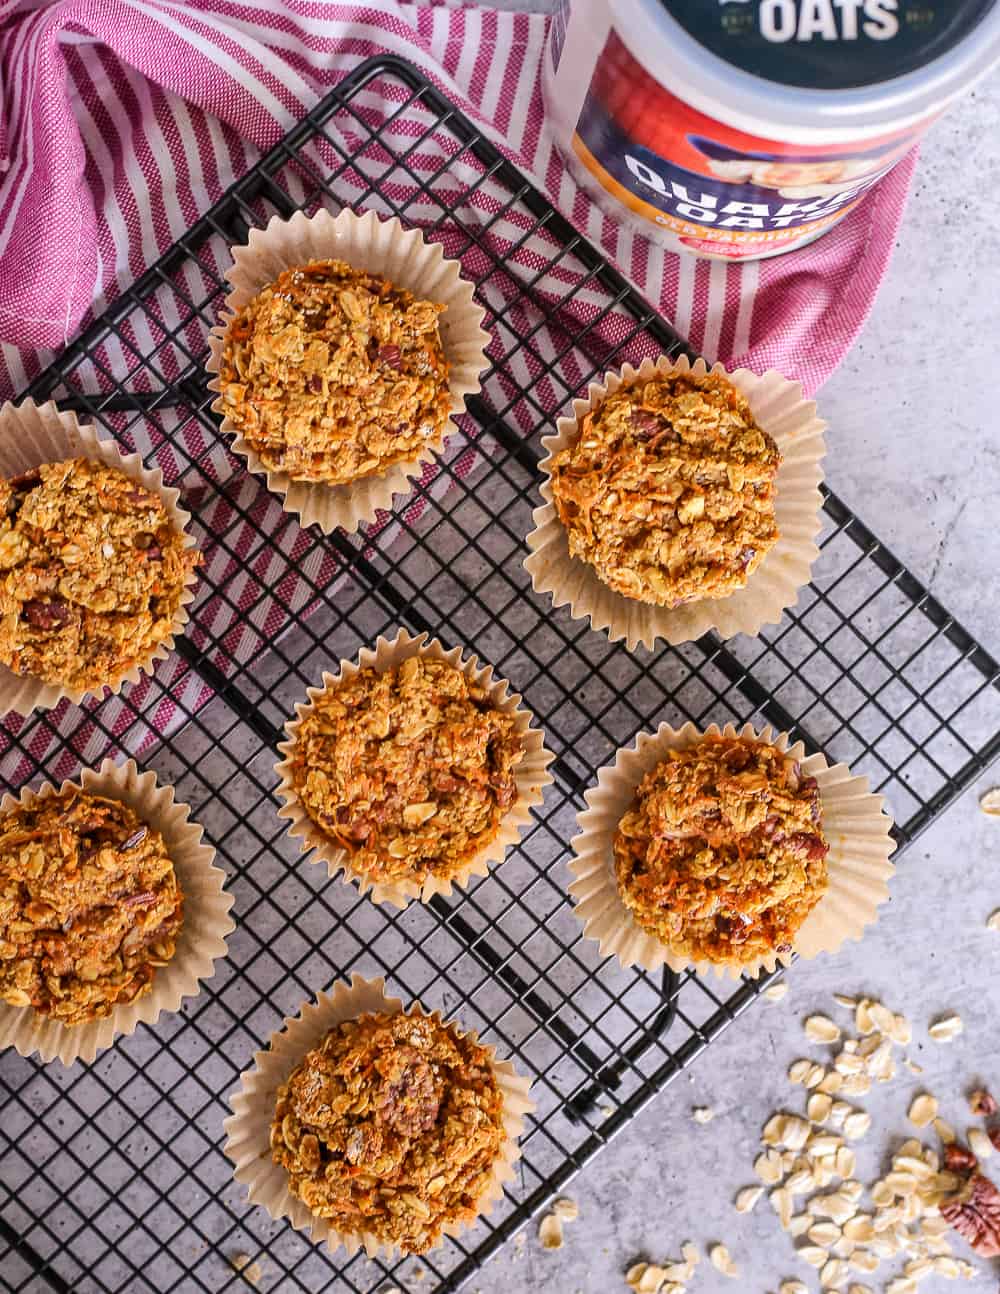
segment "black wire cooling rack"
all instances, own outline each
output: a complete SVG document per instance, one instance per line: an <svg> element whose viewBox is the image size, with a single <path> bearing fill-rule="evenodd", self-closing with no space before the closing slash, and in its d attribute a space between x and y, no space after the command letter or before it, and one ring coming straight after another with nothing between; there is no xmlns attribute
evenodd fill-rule
<svg viewBox="0 0 1000 1294"><path fill-rule="evenodd" d="M760 637L631 654L533 594L521 563L538 486L539 437L591 376L642 354L683 349L679 338L464 116L407 63L384 57L364 64L305 119L35 382L26 394L80 411L159 467L182 491L207 562L189 633L154 676L113 699L3 723L0 773L6 786L70 776L104 756L130 754L175 786L215 845L236 901L228 957L185 1008L70 1070L0 1054L0 1284L7 1291L219 1291L251 1288L230 1262L237 1253L262 1262L262 1289L370 1292L385 1281L410 1292L456 1289L756 998L762 985L624 971L584 943L566 897L568 842L585 787L617 747L658 722L765 720L865 772L889 798L903 847L1000 751L998 665L837 498L826 494L822 556L796 610ZM220 311L228 246L273 214L322 205L394 212L461 259L489 316L491 370L444 458L382 524L357 537L304 530L221 443L202 375L206 333ZM518 1179L490 1218L428 1257L394 1266L335 1256L246 1203L222 1153L225 1100L272 1031L318 990L353 971L386 976L390 991L460 1018L534 1077L538 1110L526 1132ZM282 722L322 669L400 625L475 651L522 691L558 755L544 807L500 869L451 899L389 912L298 856L276 815L275 745Z"/></svg>

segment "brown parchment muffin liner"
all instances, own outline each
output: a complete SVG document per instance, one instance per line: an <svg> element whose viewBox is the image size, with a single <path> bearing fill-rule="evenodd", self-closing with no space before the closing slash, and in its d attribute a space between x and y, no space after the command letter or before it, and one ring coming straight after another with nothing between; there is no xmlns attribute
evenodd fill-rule
<svg viewBox="0 0 1000 1294"><path fill-rule="evenodd" d="M533 714L520 705L521 695L510 692L508 681L494 677L492 665L480 666L475 655L464 659L460 647L446 651L440 641L423 634L416 637L401 629L391 641L381 636L373 648L362 648L356 661L341 661L335 674L324 671L320 685L307 690L307 702L296 704L296 718L285 724L286 739L277 746L283 758L275 767L281 780L276 792L283 803L277 814L290 822L287 834L301 841L301 851L315 850L311 862L325 861L332 879L342 872L344 882L357 881L362 895L370 890L373 901L403 907L414 898L426 903L436 894L450 896L453 885L465 886L473 876L487 876L491 864L499 864L531 819L531 808L542 803L544 787L553 781L547 767L555 756L544 747L544 734L532 724ZM366 667L383 673L413 656L442 660L458 668L487 692L495 708L513 716L525 749L521 762L515 768L517 799L501 819L497 837L450 880L430 875L424 882L375 883L351 867L349 852L336 844L314 822L302 805L292 781L291 757L299 726L317 698L329 685L350 678Z"/></svg>
<svg viewBox="0 0 1000 1294"><path fill-rule="evenodd" d="M780 622L783 611L794 605L818 554L816 540L821 524L821 462L825 453L824 422L817 417L815 403L804 399L800 385L771 370L760 376L744 368L729 373L720 363L709 369L702 358L691 364L685 355L674 361L662 357L644 360L637 370L626 363L620 373L607 373L603 384L591 383L586 398L574 400L572 417L558 419L556 434L541 441L548 454L541 462L543 505L533 511L534 528L526 538L530 552L524 563L536 592L551 594L554 608L568 604L573 618L588 618L593 629L606 631L612 641L624 639L630 652L640 645L651 649L660 637L672 645L692 640L713 629L726 639L742 632L755 637L763 625ZM699 600L670 609L624 597L603 582L589 563L570 555L567 534L552 500L550 468L554 456L577 440L581 419L621 386L647 380L656 372L724 375L748 399L758 425L773 437L783 457L775 478L775 508L780 537L743 588L725 598Z"/></svg>
<svg viewBox="0 0 1000 1294"><path fill-rule="evenodd" d="M100 437L93 426L79 423L73 414L60 412L52 402L41 405L26 400L19 405L7 404L0 407L0 477L17 476L43 464L81 457L117 468L161 498L173 526L184 535L184 548L195 548L195 538L186 530L191 515L179 506L180 491L164 485L162 471L145 467L140 454L124 454L113 440ZM11 670L0 663L0 712L15 711L26 718L35 709L51 709L64 697L77 706L85 697L101 694L101 689L77 690L60 687ZM199 575L196 569L189 573L170 633L143 662L105 681L105 686L116 695L125 683L135 684L144 672L151 673L155 662L166 658L189 621L187 607L193 600Z"/></svg>
<svg viewBox="0 0 1000 1294"><path fill-rule="evenodd" d="M304 1004L296 1018L286 1018L281 1031L272 1035L268 1048L255 1054L253 1067L242 1074L240 1088L228 1098L234 1112L223 1124L228 1137L224 1149L235 1167L236 1180L249 1187L249 1202L263 1207L274 1220L288 1219L294 1229L310 1232L313 1242L326 1243L335 1252L340 1244L353 1256L362 1246L370 1257L398 1254L396 1247L388 1247L369 1231L339 1232L328 1219L315 1216L304 1202L288 1190L287 1170L274 1162L269 1142L278 1089L308 1052L317 1046L334 1025L367 1013L399 1014L403 1009L401 1000L385 995L383 979L368 980L354 974L350 986L339 980L329 992L321 992L315 1001ZM488 1215L513 1176L513 1166L521 1154L518 1143L523 1131L524 1118L536 1108L529 1095L529 1080L518 1074L510 1062L495 1059L495 1048L489 1048L493 1071L503 1098L503 1118L507 1138L495 1163L491 1182L477 1203L478 1216ZM430 1014L418 1002L408 1008L407 1014L429 1016L445 1024L454 1022L463 1036L478 1043L477 1033L461 1029L456 1022L449 1021L439 1011ZM466 1224L454 1223L445 1228L445 1235L457 1236Z"/></svg>
<svg viewBox="0 0 1000 1294"><path fill-rule="evenodd" d="M569 865L575 879L569 887L585 936L598 941L602 956L615 955L624 967L636 965L653 972L666 965L677 972L688 968L734 978L789 965L794 954L807 958L836 951L848 940L861 940L865 927L876 922L878 906L889 897L888 882L895 870L889 859L895 847L889 831L893 822L884 809L884 797L871 793L867 777L853 776L845 764L829 765L821 753L806 757L804 743L791 744L787 732L774 736L769 727L758 733L749 723L740 730L728 723L720 734L771 744L800 763L803 776L817 778L823 810L822 831L828 843L828 890L802 924L789 954L774 954L749 962L693 963L669 953L663 942L641 928L621 899L614 870L613 839L621 818L630 806L641 779L673 749L684 749L721 732L716 724L703 731L690 722L678 730L665 723L654 733L641 733L633 745L618 751L614 764L599 769L596 785L586 792L587 808L578 815L579 831L570 844L575 855Z"/></svg>
<svg viewBox="0 0 1000 1294"><path fill-rule="evenodd" d="M283 271L319 259L339 259L357 269L380 275L419 298L447 306L439 319L441 342L450 368L451 420L444 437L457 431L453 418L463 412L466 398L480 390L479 376L488 364L485 352L491 336L481 328L485 313L473 300L473 285L460 277L460 263L445 258L440 244L426 244L420 229L406 229L397 218L382 219L372 211L360 216L346 208L335 217L325 209L310 217L299 211L286 221L274 215L264 230L250 230L248 244L232 247L233 264L224 275L231 288L219 323L210 331L207 370L212 376L208 388L220 392L219 376L225 333L240 309ZM233 437L233 447L253 472L266 475L268 489L282 496L286 509L299 515L302 525L317 524L326 534L339 527L352 534L363 523L374 519L379 509L391 510L394 496L411 492L411 479L420 476L424 465L441 449L428 444L413 461L394 465L383 473L340 485L293 480L287 473L269 470L226 414L221 395L211 407L222 416L222 430Z"/></svg>
<svg viewBox="0 0 1000 1294"><path fill-rule="evenodd" d="M190 820L190 807L176 801L173 787L158 784L154 772L141 773L132 759L117 765L109 757L96 769L84 769L77 781L65 780L58 789L61 793L72 788L127 804L145 824L162 834L184 898L183 919L174 954L165 965L157 968L149 991L136 1000L113 1009L107 1018L70 1026L35 1012L31 1007L13 1007L0 1001L0 1047L13 1046L25 1058L37 1052L45 1063L58 1059L67 1067L79 1059L90 1064L99 1052L111 1046L116 1036L132 1034L140 1022L154 1024L162 1012L177 1012L184 998L198 995L201 981L214 975L214 961L226 955L226 938L236 926L228 914L234 899L224 888L225 873L213 864L215 849L202 842L203 828ZM6 793L0 803L0 813L51 796L58 788L47 782L36 791L25 788L17 798Z"/></svg>

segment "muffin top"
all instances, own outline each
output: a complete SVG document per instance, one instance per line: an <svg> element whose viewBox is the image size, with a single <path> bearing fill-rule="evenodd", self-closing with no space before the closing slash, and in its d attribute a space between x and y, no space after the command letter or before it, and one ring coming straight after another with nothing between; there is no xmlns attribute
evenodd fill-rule
<svg viewBox="0 0 1000 1294"><path fill-rule="evenodd" d="M621 896L638 925L661 940L671 952L695 962L750 962L765 954L790 951L794 935L827 888L827 844L822 831L822 808L817 779L801 777L796 763L771 745L741 739L712 736L685 750L674 750L642 779L632 805L621 819L614 840L615 871Z"/></svg>
<svg viewBox="0 0 1000 1294"><path fill-rule="evenodd" d="M505 1139L502 1096L486 1049L459 1033L454 1025L418 1015L377 1013L338 1024L301 1062L279 1090L271 1133L272 1158L288 1172L290 1190L313 1212L344 1232L370 1231L383 1243L409 1253L422 1253L440 1241L445 1225L473 1221Z"/></svg>
<svg viewBox="0 0 1000 1294"><path fill-rule="evenodd" d="M722 598L743 587L779 537L774 510L774 480L781 458L773 439L757 425L746 398L722 375L656 374L649 379L619 388L583 417L575 442L555 455L551 465L551 491L558 514L567 532L570 554L592 565L600 579L619 594L642 602L669 607L700 599Z"/></svg>
<svg viewBox="0 0 1000 1294"><path fill-rule="evenodd" d="M183 898L162 836L142 822L126 804L70 789L0 815L0 998L13 1006L28 1006L69 1026L108 1016L114 1007L131 1002L150 990L156 968L166 963L173 954L182 921Z"/></svg>
<svg viewBox="0 0 1000 1294"><path fill-rule="evenodd" d="M158 645L170 636L188 576L201 559L196 550L184 548L184 534L175 528L161 498L117 468L82 458L47 464L19 477L0 480L0 661L16 672L54 685L83 690L98 688L147 660Z"/></svg>
<svg viewBox="0 0 1000 1294"><path fill-rule="evenodd" d="M496 838L501 820L517 798L515 767L523 757L524 745L513 716L496 708L485 690L448 662L416 656L381 674L370 667L320 692L300 723L290 757L292 783L308 815L331 840L349 852L351 869L374 882L423 881L431 875L450 879Z"/></svg>
<svg viewBox="0 0 1000 1294"><path fill-rule="evenodd" d="M335 260L321 260L283 272L244 306L226 331L220 366L220 388L225 412L268 469L286 472L293 480L342 484L382 473L398 462L415 459L424 446L440 447L450 411L449 374L437 322L443 305L420 300L384 279Z"/></svg>

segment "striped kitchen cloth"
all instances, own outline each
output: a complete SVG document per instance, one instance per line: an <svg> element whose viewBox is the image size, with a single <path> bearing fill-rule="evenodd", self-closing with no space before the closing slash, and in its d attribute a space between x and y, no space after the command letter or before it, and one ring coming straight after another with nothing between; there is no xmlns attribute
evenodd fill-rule
<svg viewBox="0 0 1000 1294"><path fill-rule="evenodd" d="M833 233L795 255L754 263L699 262L667 252L605 216L577 187L547 133L538 77L548 18L538 14L381 2L354 6L307 0L0 0L0 86L3 96L0 181L0 397L19 392L52 353L122 290L329 88L367 56L387 50L413 61L536 178L573 222L601 247L704 355L760 369L775 366L814 390L830 375L864 322L892 249L912 170L912 157L896 169Z"/></svg>
<svg viewBox="0 0 1000 1294"><path fill-rule="evenodd" d="M0 0L0 81L7 154L0 165L0 396L16 395L82 324L120 293L329 88L371 54L390 52L411 60L507 151L704 354L757 368L777 367L814 390L828 376L861 326L888 261L913 162L898 167L831 235L795 255L759 263L711 263L673 256L610 220L575 186L546 130L538 75L548 20L543 15L392 3L347 7L315 0L55 0ZM109 418L110 425L184 490L206 561L191 637L229 678L252 662L339 577L338 557L299 528L274 498L192 419L182 428L187 453L207 467L214 486L175 458L163 431L185 412L164 410L154 419ZM119 747L141 758L212 698L212 689L176 654L121 696L79 711L63 703L45 724L31 725L9 715L0 730L0 780L18 784L43 760L59 778ZM517 395L532 386L531 357L520 353L489 376L485 398L528 432L539 414ZM127 347L151 353L167 378L184 358L126 322L103 346L99 362L120 377L135 368ZM407 528L383 515L367 537L401 554L428 499L446 490L448 476L429 463L419 492L402 508ZM523 227L498 219L489 226L497 257L518 242L508 264L531 274L555 254L543 231L525 241ZM537 319L514 317L542 364L562 346ZM583 288L573 298L574 326L593 323L605 298ZM446 452L456 474L464 476L477 461L474 447L454 436ZM362 109L380 122L393 110L375 81L364 90ZM533 391L551 418L564 402L566 388L543 380ZM491 275L481 294L495 316L504 312L503 283ZM534 290L557 301L566 291L566 264ZM107 384L95 365L82 365L74 377L95 391ZM571 353L559 363L567 387L585 382ZM417 222L441 213L417 197L406 209ZM426 137L418 164L431 173L442 164ZM164 328L178 328L177 301L164 291ZM229 255L223 243L200 253L219 272ZM476 198L495 212L505 199L480 183ZM622 321L612 312L600 326L609 348ZM202 324L183 339L194 354L204 343ZM418 124L406 113L391 128L402 138ZM347 151L364 145L342 124ZM364 157L352 169L367 191ZM493 354L505 350L499 328Z"/></svg>

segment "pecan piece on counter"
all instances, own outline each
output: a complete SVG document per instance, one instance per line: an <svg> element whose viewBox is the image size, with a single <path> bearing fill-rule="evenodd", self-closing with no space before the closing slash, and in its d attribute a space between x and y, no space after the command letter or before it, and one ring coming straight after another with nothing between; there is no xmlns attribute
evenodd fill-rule
<svg viewBox="0 0 1000 1294"><path fill-rule="evenodd" d="M997 1101L987 1089L976 1089L970 1094L969 1101L970 1110L975 1116L988 1117L996 1113L998 1108Z"/></svg>
<svg viewBox="0 0 1000 1294"><path fill-rule="evenodd" d="M968 1175L978 1167L978 1160L971 1150L957 1142L953 1142L944 1146L943 1165L946 1170L961 1175Z"/></svg>
<svg viewBox="0 0 1000 1294"><path fill-rule="evenodd" d="M984 1258L1000 1257L1000 1192L991 1180L976 1171L970 1178L957 1196L940 1204L940 1214L955 1230L967 1240L975 1252Z"/></svg>

